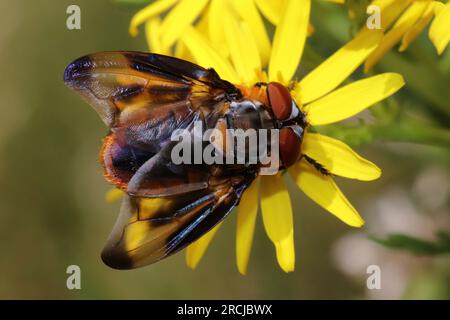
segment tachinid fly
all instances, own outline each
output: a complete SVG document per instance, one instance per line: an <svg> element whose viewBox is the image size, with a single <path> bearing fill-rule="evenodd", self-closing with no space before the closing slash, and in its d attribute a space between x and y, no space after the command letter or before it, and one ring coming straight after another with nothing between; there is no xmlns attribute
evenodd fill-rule
<svg viewBox="0 0 450 320"><path fill-rule="evenodd" d="M201 122L203 130L214 129L224 133L224 142L218 147L225 156L238 150L228 150L232 144L227 139L227 129L274 129L279 130L279 157L278 168L288 167L299 159L302 139L306 124L305 116L296 105L290 94L289 89L279 83L258 83L250 88L232 84L220 78L213 69L206 69L192 63L172 57L148 53L122 51L97 53L80 58L69 64L64 73L64 82L78 93L92 106L109 129L100 152L100 160L107 180L126 193L122 203L119 216L102 254L102 259L108 266L119 269L135 268L156 262L182 249L203 235L228 215L238 203L243 193L265 166L261 163L175 164L171 156L174 146L171 136L175 130L184 129L190 132L194 130L193 122ZM247 143L244 153L255 147ZM271 150L270 142L267 148Z"/></svg>

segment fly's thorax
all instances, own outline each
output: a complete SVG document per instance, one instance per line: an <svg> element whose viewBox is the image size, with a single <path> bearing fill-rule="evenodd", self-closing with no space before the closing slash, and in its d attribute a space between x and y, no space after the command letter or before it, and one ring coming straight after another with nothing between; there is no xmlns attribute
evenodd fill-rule
<svg viewBox="0 0 450 320"><path fill-rule="evenodd" d="M254 100L247 99L243 100L230 102L228 110L224 117L220 119L216 122L215 129L222 133L223 138L219 141L218 145L224 152L228 159L231 157L231 162L238 164L259 164L261 157L266 158L270 152L271 138L272 132L275 128L274 120L267 107L260 102Z"/></svg>
<svg viewBox="0 0 450 320"><path fill-rule="evenodd" d="M267 129L269 130L275 128L275 122L272 116L267 107L260 102L255 100L244 100L240 101L235 101L230 103L229 112L227 115L228 124L230 129L240 129L245 130L252 129L256 130L263 129Z"/></svg>

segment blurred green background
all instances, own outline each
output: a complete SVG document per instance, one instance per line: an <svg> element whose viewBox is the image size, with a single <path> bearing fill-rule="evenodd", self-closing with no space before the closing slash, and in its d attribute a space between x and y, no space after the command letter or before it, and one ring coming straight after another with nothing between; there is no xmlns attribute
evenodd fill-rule
<svg viewBox="0 0 450 320"><path fill-rule="evenodd" d="M376 140L373 144L361 144L357 150L383 168L383 178L371 183L338 180L339 184L368 223L363 229L356 230L346 226L309 200L289 181L295 214L296 271L285 275L277 265L274 248L264 232L261 218L257 222L255 240L247 276L240 275L235 266L235 216L231 215L219 232L196 270L192 271L185 266L183 252L151 266L131 271L116 271L102 264L99 255L118 213L119 203L109 204L104 201L104 194L110 188L103 178L97 156L101 140L108 131L92 109L63 84L62 77L65 66L74 59L85 54L105 50L147 50L143 34L134 40L127 32L129 20L138 7L118 5L108 0L82 1L0 1L0 52L2 76L0 82L1 109L0 128L0 298L50 299L259 299L450 298L450 262L448 254L416 255L407 250L391 250L368 239L368 235L382 236L394 233L401 233L435 242L434 231L449 230L449 145L443 140L428 146ZM348 22L346 9L332 5L314 4L313 20L316 30L305 53L305 70L320 62L318 55L327 56L350 38L352 23ZM406 81L444 89L443 95L448 94L449 84L414 72L415 58L432 65L448 80L449 52L439 59L424 36L404 55L393 54L386 57L378 70L392 70L391 66L401 66L413 75ZM441 106L439 98L429 97L426 88L420 97L415 89L405 89L400 94L400 106L409 108L416 118L424 118L430 125L448 129L449 100ZM372 264L379 265L382 273L381 290L368 290L366 286L366 267ZM66 7L74 3L81 7L81 30L66 30ZM66 267L72 263L81 267L81 290L67 290L66 285Z"/></svg>

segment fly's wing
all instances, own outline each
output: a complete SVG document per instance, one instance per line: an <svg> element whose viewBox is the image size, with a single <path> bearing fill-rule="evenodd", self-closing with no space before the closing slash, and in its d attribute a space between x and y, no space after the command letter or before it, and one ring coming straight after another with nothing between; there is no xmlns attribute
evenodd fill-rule
<svg viewBox="0 0 450 320"><path fill-rule="evenodd" d="M241 93L235 86L226 81L221 79L213 69L205 69L197 65L180 59L156 54L127 51L119 51L115 52L102 52L89 55L79 58L68 65L64 73L64 82L78 93L95 109L107 126L113 128L143 123L150 118L161 117L172 112L172 108L183 109L186 113L200 111L206 113L210 112L214 105L226 95L238 97Z"/></svg>
<svg viewBox="0 0 450 320"><path fill-rule="evenodd" d="M207 188L209 173L201 166L174 165L169 157L172 144L169 140L175 129L189 129L195 120L212 123L224 109L227 100L233 97L239 97L240 91L230 83L221 79L213 69L206 69L186 61L161 55L137 52L102 52L80 58L69 64L64 73L65 83L83 97L97 112L105 123L111 128L111 132L105 140L100 155L100 160L103 165L106 179L133 196L155 197L172 195Z"/></svg>
<svg viewBox="0 0 450 320"><path fill-rule="evenodd" d="M212 228L225 217L239 201L243 192L255 178L255 171L248 170L240 174L234 173L228 178L221 179L216 185L211 184L208 189L187 193L182 195L157 198L141 198L126 196L123 200L120 213L112 232L102 253L102 259L108 266L118 269L128 269L140 267L156 262L182 249L200 237Z"/></svg>

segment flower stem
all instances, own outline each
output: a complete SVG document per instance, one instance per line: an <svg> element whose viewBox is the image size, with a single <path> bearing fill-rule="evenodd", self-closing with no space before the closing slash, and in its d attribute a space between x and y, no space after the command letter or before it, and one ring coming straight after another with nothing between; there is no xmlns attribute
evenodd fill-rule
<svg viewBox="0 0 450 320"><path fill-rule="evenodd" d="M450 146L450 131L443 128L428 126L430 125L419 124L413 121L400 121L400 123L383 125L375 124L373 125L363 124L351 126L335 125L331 125L317 129L318 132L326 134L345 141L349 144L357 146L370 143L376 140L391 142L405 142L432 145L443 147L448 149Z"/></svg>
<svg viewBox="0 0 450 320"><path fill-rule="evenodd" d="M382 126L374 126L370 128L373 135L373 138L388 141L408 142L440 146L448 148L450 147L450 131L445 129L433 127L425 125L415 125L412 123L401 123L396 125Z"/></svg>

